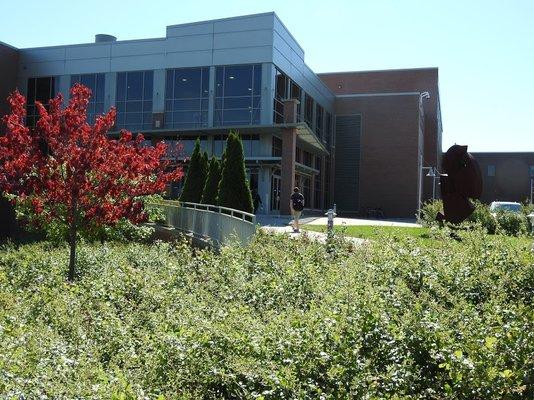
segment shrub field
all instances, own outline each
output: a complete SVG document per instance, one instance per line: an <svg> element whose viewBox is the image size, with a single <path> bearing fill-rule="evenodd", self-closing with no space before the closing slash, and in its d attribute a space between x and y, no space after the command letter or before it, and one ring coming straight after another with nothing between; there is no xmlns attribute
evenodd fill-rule
<svg viewBox="0 0 534 400"><path fill-rule="evenodd" d="M184 399L215 398L282 399L525 399L534 397L534 254L525 242L508 240L476 231L458 233L461 240L452 240L440 229L431 248L414 239L382 236L367 245L354 248L335 237L328 245L262 234L248 247L228 246L219 253L192 250L186 243L80 245L78 263L79 275L73 285L65 282L69 250L43 242L19 246L5 245L0 248L0 399Z"/></svg>

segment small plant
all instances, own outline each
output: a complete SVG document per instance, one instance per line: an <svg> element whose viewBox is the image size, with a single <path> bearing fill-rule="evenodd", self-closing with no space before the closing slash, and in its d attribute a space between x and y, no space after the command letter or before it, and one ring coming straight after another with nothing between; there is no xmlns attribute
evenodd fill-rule
<svg viewBox="0 0 534 400"><path fill-rule="evenodd" d="M496 219L498 226L498 232L502 233L506 235L515 236L526 234L528 230L528 224L527 219L525 215L521 213L515 213L503 211L499 211L496 215Z"/></svg>
<svg viewBox="0 0 534 400"><path fill-rule="evenodd" d="M429 200L425 202L421 208L420 213L418 219L421 224L425 226L434 226L438 224L436 217L439 212L443 213L443 201L439 200Z"/></svg>
<svg viewBox="0 0 534 400"><path fill-rule="evenodd" d="M494 216L490 212L489 207L479 201L475 201L475 210L468 219L468 223L469 222L477 224L484 229L490 234L495 234L497 227L497 222Z"/></svg>

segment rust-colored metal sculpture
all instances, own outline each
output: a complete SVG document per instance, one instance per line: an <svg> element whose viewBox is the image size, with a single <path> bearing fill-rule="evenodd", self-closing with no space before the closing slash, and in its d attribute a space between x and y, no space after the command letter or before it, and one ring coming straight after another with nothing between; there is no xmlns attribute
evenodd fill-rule
<svg viewBox="0 0 534 400"><path fill-rule="evenodd" d="M452 223L459 223L463 221L473 213L475 206L469 199L479 199L482 193L482 178L479 165L473 156L467 152L467 146L454 145L447 150L443 157L442 164L442 169L443 173L440 177L444 214L439 213L437 217L438 221L446 221Z"/></svg>

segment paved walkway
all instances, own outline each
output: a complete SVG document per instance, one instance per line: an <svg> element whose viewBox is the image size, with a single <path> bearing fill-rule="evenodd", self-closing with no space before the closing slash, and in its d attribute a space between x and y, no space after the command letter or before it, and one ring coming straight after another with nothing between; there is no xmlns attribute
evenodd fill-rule
<svg viewBox="0 0 534 400"><path fill-rule="evenodd" d="M326 240L326 234L321 232L307 231L301 229L301 233L294 233L291 224L293 218L285 216L258 215L256 221L261 225L261 229L267 232L282 234L287 234L292 238L297 238L304 234L313 239L324 243ZM357 225L362 226L385 226L408 227L420 227L421 225L409 220L379 220L351 218L334 218L334 226L350 225L353 226ZM316 216L312 217L301 218L301 225L322 225L326 227L328 218ZM367 241L360 238L346 237L346 239L357 245L365 244Z"/></svg>
<svg viewBox="0 0 534 400"><path fill-rule="evenodd" d="M325 243L327 238L326 234L321 232L309 231L301 229L299 233L293 232L292 226L263 226L259 228L267 232L279 234L287 234L290 238L295 239L303 235L305 235L311 239L316 240L320 242ZM357 245L366 244L367 240L359 238L351 237L346 236L345 239Z"/></svg>
<svg viewBox="0 0 534 400"><path fill-rule="evenodd" d="M334 225L337 226L347 225L354 226L385 226L408 227L421 227L421 225L414 222L414 220L400 219L393 219L389 220L379 219L342 218L336 217L334 220ZM261 226L278 227L288 226L293 218L285 216L258 215L256 220ZM311 217L307 217L301 218L301 224L306 225L306 224L313 225L322 225L326 227L327 223L327 218L322 216L315 216Z"/></svg>

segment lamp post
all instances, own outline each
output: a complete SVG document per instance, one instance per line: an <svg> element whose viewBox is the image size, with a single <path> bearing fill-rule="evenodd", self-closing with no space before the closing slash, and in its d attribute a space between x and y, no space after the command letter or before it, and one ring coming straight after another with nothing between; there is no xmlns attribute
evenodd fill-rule
<svg viewBox="0 0 534 400"><path fill-rule="evenodd" d="M432 199L435 200L436 183L436 179L439 179L439 173L435 167L430 167L430 169L427 175L425 176L430 177L431 177L433 181L432 190Z"/></svg>

